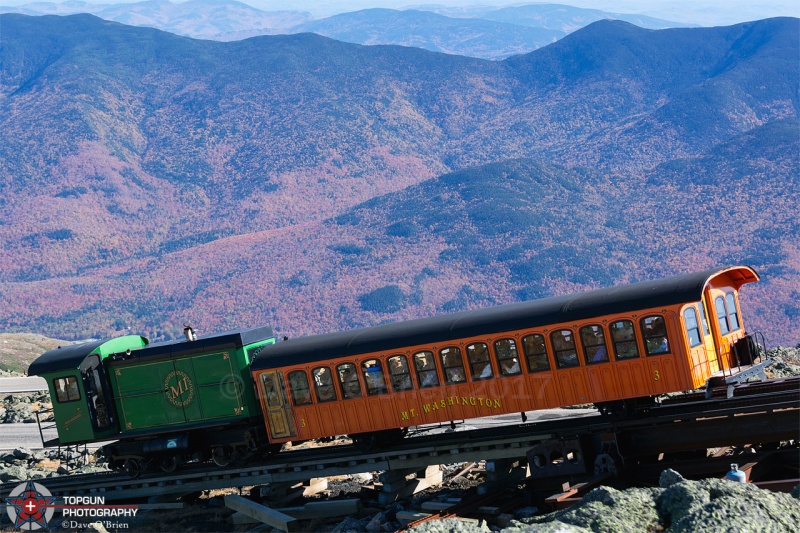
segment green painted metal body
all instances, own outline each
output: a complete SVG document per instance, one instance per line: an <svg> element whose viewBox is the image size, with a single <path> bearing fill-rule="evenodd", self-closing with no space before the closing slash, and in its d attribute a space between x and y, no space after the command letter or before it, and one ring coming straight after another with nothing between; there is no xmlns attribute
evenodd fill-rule
<svg viewBox="0 0 800 533"><path fill-rule="evenodd" d="M232 423L252 417L261 416L249 370L253 348L275 343L272 337L247 344L238 345L230 342L209 343L196 347L192 341L171 344L169 351L164 346L153 346L109 362L107 368L120 425L121 437L214 426Z"/></svg>
<svg viewBox="0 0 800 533"><path fill-rule="evenodd" d="M58 348L45 353L32 363L29 369L29 375L39 375L47 381L53 407L53 412L60 444L72 444L105 440L118 434L119 427L110 402L111 396L101 363L110 355L122 351L139 349L147 344L147 339L134 335L129 335L105 341L98 341Z"/></svg>

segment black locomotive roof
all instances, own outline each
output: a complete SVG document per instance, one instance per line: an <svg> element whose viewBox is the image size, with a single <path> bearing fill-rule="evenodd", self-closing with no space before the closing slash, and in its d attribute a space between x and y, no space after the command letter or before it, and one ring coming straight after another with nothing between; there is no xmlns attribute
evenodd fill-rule
<svg viewBox="0 0 800 533"><path fill-rule="evenodd" d="M711 278L727 271L737 285L758 279L758 275L748 266L713 269L661 279L605 288L579 293L511 304L334 333L296 338L264 348L251 366L253 370L280 367L360 354L392 350L410 346L451 341L457 339L585 319L598 316L699 301L706 285Z"/></svg>
<svg viewBox="0 0 800 533"><path fill-rule="evenodd" d="M169 358L244 346L274 337L272 328L268 326L263 326L244 330L226 332L205 336L201 336L192 341L181 339L150 344L140 349L133 350L129 353L120 353L110 356L106 361L107 365L112 366L129 363L146 359L154 359Z"/></svg>
<svg viewBox="0 0 800 533"><path fill-rule="evenodd" d="M44 353L31 363L28 369L28 376L40 375L63 370L73 370L79 367L85 358L100 346L106 342L106 340L99 340L74 345L62 346Z"/></svg>

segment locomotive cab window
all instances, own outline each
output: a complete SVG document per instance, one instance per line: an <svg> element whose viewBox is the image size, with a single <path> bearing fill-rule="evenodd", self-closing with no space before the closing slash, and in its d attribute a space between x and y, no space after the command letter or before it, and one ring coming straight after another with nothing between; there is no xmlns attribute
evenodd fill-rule
<svg viewBox="0 0 800 533"><path fill-rule="evenodd" d="M102 431L108 429L113 426L114 421L113 416L109 411L107 405L110 401L108 395L108 391L104 377L100 370L100 360L97 355L93 355L87 358L81 366L81 372L88 405L92 414L91 421L94 428L98 431Z"/></svg>
<svg viewBox="0 0 800 533"><path fill-rule="evenodd" d="M337 399L334 387L332 373L328 367L319 367L312 371L318 402L325 402L334 401Z"/></svg>
<svg viewBox="0 0 800 533"><path fill-rule="evenodd" d="M405 356L401 355L396 355L388 359L388 365L391 377L392 388L394 392L400 392L413 389L413 387L407 360Z"/></svg>
<svg viewBox="0 0 800 533"><path fill-rule="evenodd" d="M351 363L344 363L337 366L337 372L342 393L344 399L349 399L358 398L362 396L360 383L359 383L355 365Z"/></svg>
<svg viewBox="0 0 800 533"><path fill-rule="evenodd" d="M425 388L439 385L439 378L436 370L435 359L433 353L428 351L423 351L414 355L414 361L420 388Z"/></svg>
<svg viewBox="0 0 800 533"><path fill-rule="evenodd" d="M521 374L521 369L515 341L512 339L502 339L494 342L494 346L501 374L504 376L508 376Z"/></svg>
<svg viewBox="0 0 800 533"><path fill-rule="evenodd" d="M544 337L539 334L533 334L527 336L522 339L522 347L527 361L528 367L530 372L537 372L550 370L550 365L547 354Z"/></svg>
<svg viewBox="0 0 800 533"><path fill-rule="evenodd" d="M76 401L80 399L80 394L77 379L72 376L54 379L54 383L56 392L57 402L62 403Z"/></svg>
<svg viewBox="0 0 800 533"><path fill-rule="evenodd" d="M572 330L558 330L551 333L551 338L558 368L566 368L579 366L579 364L574 337Z"/></svg>
<svg viewBox="0 0 800 533"><path fill-rule="evenodd" d="M726 300L729 322L731 331L736 331L740 329L740 325L734 293L729 291L726 295Z"/></svg>
<svg viewBox="0 0 800 533"><path fill-rule="evenodd" d="M476 381L493 377L493 371L490 360L488 346L484 343L473 343L466 347L467 354L471 370L473 381Z"/></svg>
<svg viewBox="0 0 800 533"><path fill-rule="evenodd" d="M687 334L689 341L690 347L694 347L702 344L702 343L697 315L694 307L688 307L684 312L684 321Z"/></svg>
<svg viewBox="0 0 800 533"><path fill-rule="evenodd" d="M715 298L715 304L717 315L718 323L720 330L720 334L724 335L730 333L730 330L727 311L725 307L725 302L722 296Z"/></svg>
<svg viewBox="0 0 800 533"><path fill-rule="evenodd" d="M611 323L610 327L612 342L614 349L614 354L617 360L621 360L638 358L639 354L634 327L632 322L628 320L622 320Z"/></svg>
<svg viewBox="0 0 800 533"><path fill-rule="evenodd" d="M386 386L384 372L380 361L376 359L371 359L361 363L361 365L363 374L367 389L367 395L373 395L386 394L388 391Z"/></svg>
<svg viewBox="0 0 800 533"><path fill-rule="evenodd" d="M288 379L293 403L295 406L311 404L312 402L309 384L307 376L304 371L293 371L288 374Z"/></svg>
<svg viewBox="0 0 800 533"><path fill-rule="evenodd" d="M456 347L448 347L439 351L444 369L445 380L447 384L458 383L466 381L466 376L463 365L463 360L461 354L460 349Z"/></svg>
<svg viewBox="0 0 800 533"><path fill-rule="evenodd" d="M643 318L640 322L640 325L644 338L647 355L658 355L666 353L670 351L665 322L663 316L651 316Z"/></svg>
<svg viewBox="0 0 800 533"><path fill-rule="evenodd" d="M582 345L583 347L585 360L587 364L605 362L609 361L608 353L605 344L605 336L602 327L598 325L591 325L580 328L580 332Z"/></svg>

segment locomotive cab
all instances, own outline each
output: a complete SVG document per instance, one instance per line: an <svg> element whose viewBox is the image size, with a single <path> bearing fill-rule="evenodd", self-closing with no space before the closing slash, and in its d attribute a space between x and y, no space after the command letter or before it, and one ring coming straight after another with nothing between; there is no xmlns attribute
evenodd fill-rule
<svg viewBox="0 0 800 533"><path fill-rule="evenodd" d="M114 352L139 349L149 344L147 339L136 334L108 340L92 342L58 348L47 352L35 360L29 367L28 374L41 376L47 381L52 403L52 409L59 438L42 443L47 446L84 443L108 438L120 433L104 363L106 357Z"/></svg>

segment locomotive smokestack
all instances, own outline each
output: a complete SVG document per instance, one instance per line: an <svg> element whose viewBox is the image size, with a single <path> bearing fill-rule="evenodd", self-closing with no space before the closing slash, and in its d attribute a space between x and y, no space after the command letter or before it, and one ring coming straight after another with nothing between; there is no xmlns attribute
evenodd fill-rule
<svg viewBox="0 0 800 533"><path fill-rule="evenodd" d="M184 331L183 329L185 337L188 342L194 341L196 338L194 330L190 324L185 324Z"/></svg>

